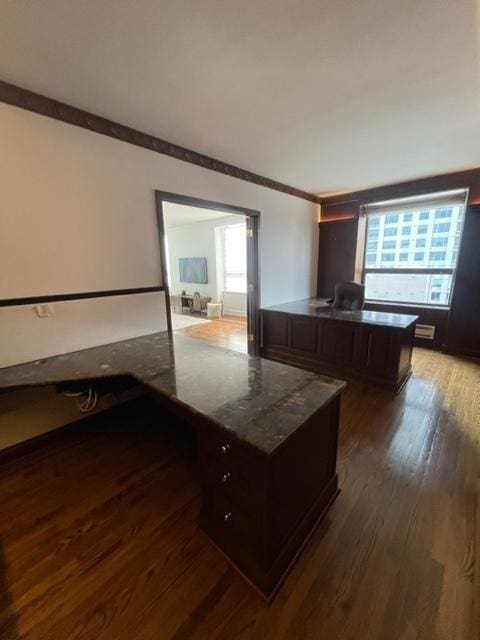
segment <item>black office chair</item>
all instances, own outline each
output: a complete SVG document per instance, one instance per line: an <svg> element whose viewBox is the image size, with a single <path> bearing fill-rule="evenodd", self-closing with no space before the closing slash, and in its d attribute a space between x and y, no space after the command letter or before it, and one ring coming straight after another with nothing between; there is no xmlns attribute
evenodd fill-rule
<svg viewBox="0 0 480 640"><path fill-rule="evenodd" d="M340 282L335 285L335 294L332 305L333 308L348 310L359 310L363 308L365 300L365 289L364 285L354 282Z"/></svg>

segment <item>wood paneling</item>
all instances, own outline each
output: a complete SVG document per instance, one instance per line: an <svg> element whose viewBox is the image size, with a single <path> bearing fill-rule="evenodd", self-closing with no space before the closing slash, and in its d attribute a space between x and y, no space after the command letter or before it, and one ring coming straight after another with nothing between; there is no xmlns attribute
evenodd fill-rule
<svg viewBox="0 0 480 640"><path fill-rule="evenodd" d="M283 315L280 318L277 313L266 311L262 311L262 344L268 344L276 346L283 346L288 347L290 343L289 333L290 329L289 320L287 315Z"/></svg>
<svg viewBox="0 0 480 640"><path fill-rule="evenodd" d="M460 251L452 301L448 324L446 347L448 351L465 355L480 356L480 205L467 207L462 243Z"/></svg>
<svg viewBox="0 0 480 640"><path fill-rule="evenodd" d="M292 317L291 324L291 345L293 349L304 351L314 354L317 349L317 329L318 323L313 319L298 317ZM282 324L281 320L278 324Z"/></svg>
<svg viewBox="0 0 480 640"><path fill-rule="evenodd" d="M323 298L333 298L335 284L342 281L351 281L355 279L355 269L357 252L358 220L338 220L319 224L319 244L317 290L317 296Z"/></svg>
<svg viewBox="0 0 480 640"><path fill-rule="evenodd" d="M322 360L350 368L355 367L355 349L356 337L361 328L357 325L353 323L329 321L321 321L322 329L320 329L322 336L322 342L318 354Z"/></svg>
<svg viewBox="0 0 480 640"><path fill-rule="evenodd" d="M411 359L414 330L414 324L407 329L340 320L334 320L321 317L315 318L269 310L262 310L263 323L262 356L339 378L352 379L359 378L397 391L401 389L411 372ZM317 329L315 338L314 324Z"/></svg>
<svg viewBox="0 0 480 640"><path fill-rule="evenodd" d="M5 640L343 640L473 640L479 637L479 623L474 611L478 589L479 536L476 527L480 521L478 418L480 411L479 366L470 360L415 348L413 374L404 393L396 395L359 383L351 383L342 398L338 469L341 494L314 535L273 603L268 607L199 530L200 486L196 472L195 440L183 426L157 413L150 405L106 413L51 435L0 467L0 637Z"/></svg>
<svg viewBox="0 0 480 640"><path fill-rule="evenodd" d="M480 203L480 167L469 170L435 176L358 191L322 198L322 207L321 220L325 221L330 219L351 218L359 216L361 206L369 203L426 194L441 191L469 188L469 204Z"/></svg>
<svg viewBox="0 0 480 640"><path fill-rule="evenodd" d="M471 214L479 208L472 203L480 203L480 168L464 171L329 197L322 199L322 211L320 228L317 294L322 297L331 297L335 279L358 280L358 254L362 252L360 244L362 235L355 226L355 219L362 220L361 206L371 202L418 195L438 191L468 187ZM477 212L476 219L469 215L468 229L466 224L459 255L465 266L459 262L455 288L460 289L454 293L450 322L448 309L423 306L386 304L366 302L365 309L414 314L419 316L418 324L435 325L435 338L431 341L415 337L415 345L428 348L441 349L445 344L447 349L460 353L477 355L479 350L477 328L478 309L474 301L479 298L473 293L480 288L479 268L475 259L479 245L478 232L475 222L480 216ZM356 273L353 257L357 250Z"/></svg>

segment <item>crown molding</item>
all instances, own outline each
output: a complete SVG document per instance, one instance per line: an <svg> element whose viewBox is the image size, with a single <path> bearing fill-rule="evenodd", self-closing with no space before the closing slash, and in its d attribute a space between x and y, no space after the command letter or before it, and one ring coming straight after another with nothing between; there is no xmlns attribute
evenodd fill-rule
<svg viewBox="0 0 480 640"><path fill-rule="evenodd" d="M246 170L140 131L25 89L0 80L0 101L7 104L85 129L186 162L251 183L309 201L320 204L321 200L318 196Z"/></svg>

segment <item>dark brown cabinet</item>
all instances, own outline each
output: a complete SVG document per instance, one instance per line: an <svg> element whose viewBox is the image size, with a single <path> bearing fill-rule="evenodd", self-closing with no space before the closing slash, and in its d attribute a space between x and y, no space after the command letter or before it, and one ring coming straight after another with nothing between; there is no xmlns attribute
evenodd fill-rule
<svg viewBox="0 0 480 640"><path fill-rule="evenodd" d="M411 372L411 358L414 335L414 321L407 327L382 325L363 321L349 321L338 317L331 319L327 316L316 317L267 309L262 311L263 333L262 356L329 375L351 379L363 379L398 391L407 380ZM272 341L272 336L276 336L276 341ZM283 337L281 343L277 336Z"/></svg>
<svg viewBox="0 0 480 640"><path fill-rule="evenodd" d="M338 494L336 467L340 396L336 396L312 416L270 456L263 453L220 428L209 426L198 432L199 454L199 466L203 487L203 501L200 516L201 526L253 584L268 598L272 597L312 529Z"/></svg>

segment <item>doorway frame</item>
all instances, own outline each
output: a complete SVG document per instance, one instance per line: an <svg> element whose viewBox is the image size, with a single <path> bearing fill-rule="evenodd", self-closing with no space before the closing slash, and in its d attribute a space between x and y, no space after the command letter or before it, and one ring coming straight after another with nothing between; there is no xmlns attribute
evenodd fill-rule
<svg viewBox="0 0 480 640"><path fill-rule="evenodd" d="M171 316L170 293L167 277L167 261L165 237L166 238L163 204L165 202L241 215L246 218L247 236L246 240L247 260L247 350L250 355L260 355L260 289L258 243L258 237L260 217L260 211L239 206L206 200L196 197L155 190L155 197L158 237L160 253L160 261L162 281L164 289L167 319L167 331L172 334L172 321Z"/></svg>

